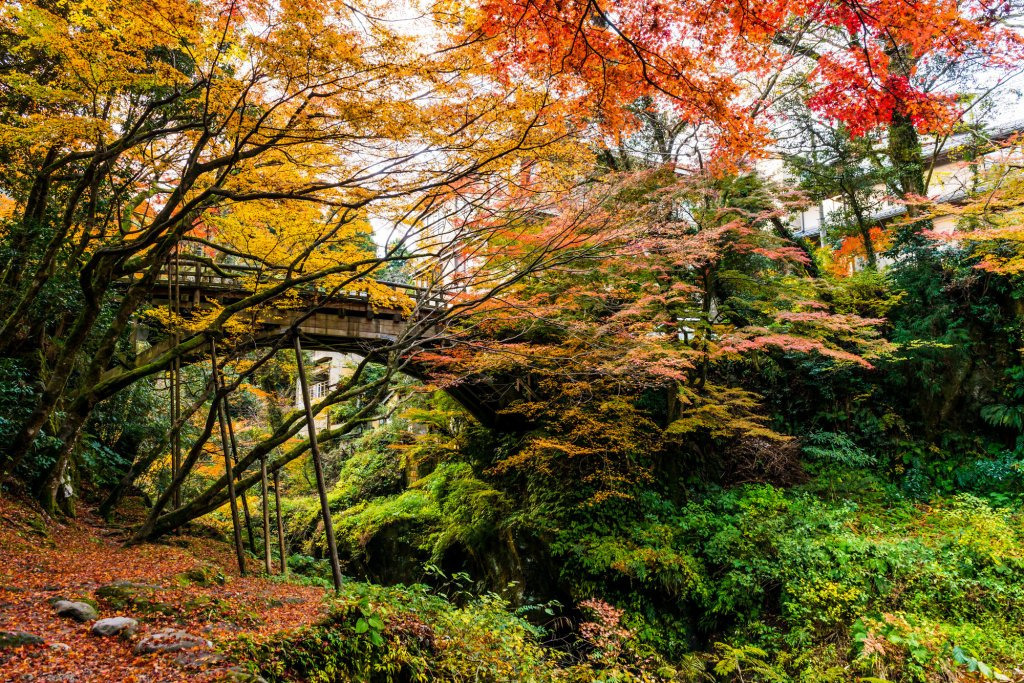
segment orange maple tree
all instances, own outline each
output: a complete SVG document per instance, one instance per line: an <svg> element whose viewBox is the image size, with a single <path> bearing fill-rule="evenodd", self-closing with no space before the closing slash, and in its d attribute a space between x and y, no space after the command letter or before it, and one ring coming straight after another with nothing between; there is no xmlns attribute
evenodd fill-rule
<svg viewBox="0 0 1024 683"><path fill-rule="evenodd" d="M611 4L595 0L483 0L467 19L459 39L478 41L493 53L503 79L539 78L564 97L574 98L611 131L629 124L622 107L644 95L656 95L668 100L679 118L698 127L725 159L734 159L761 147L768 139L765 124L772 114L772 91L787 70L804 75L814 86L809 104L823 115L846 125L856 135L900 121L911 121L922 133L946 128L958 118L956 94L934 89L934 73L942 64L970 62L978 66L1009 67L1022 55L1021 36L1002 22L1011 10L1010 4L996 1L915 0L911 2L830 0L760 0L752 2L673 0L628 0Z"/></svg>
<svg viewBox="0 0 1024 683"><path fill-rule="evenodd" d="M823 367L871 367L871 359L886 348L876 329L880 321L836 312L823 299L820 280L807 276L810 255L772 227L796 197L751 175L735 177L683 176L664 167L633 174L608 174L567 197L550 213L520 227L520 234L482 254L475 276L483 280L552 232L572 235L563 263L523 280L489 300L485 307L461 321L462 335L456 347L420 355L440 386L450 390L491 384L489 391L506 397L500 408L506 427L533 432L522 448L494 466L499 470L557 472L595 487L595 501L618 495L647 476L635 455L656 453L665 441L732 443L751 439L784 442L789 438L771 429L759 398L735 373L735 368L786 353L821 357ZM645 407L654 395L662 407L653 411Z"/></svg>

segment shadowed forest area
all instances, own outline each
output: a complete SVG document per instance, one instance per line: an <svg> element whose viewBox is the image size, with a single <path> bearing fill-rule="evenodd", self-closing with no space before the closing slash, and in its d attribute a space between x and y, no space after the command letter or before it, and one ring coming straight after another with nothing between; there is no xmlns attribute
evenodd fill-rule
<svg viewBox="0 0 1024 683"><path fill-rule="evenodd" d="M9 681L306 681L938 683L1024 680L1024 105L1024 4L983 0L703 0L443 0L437 3L378 0L24 0L0 6L0 680Z"/></svg>

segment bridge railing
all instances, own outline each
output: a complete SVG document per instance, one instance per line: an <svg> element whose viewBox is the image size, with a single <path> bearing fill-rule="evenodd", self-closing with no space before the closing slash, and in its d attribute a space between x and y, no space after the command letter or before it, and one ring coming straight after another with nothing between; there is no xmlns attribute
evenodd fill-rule
<svg viewBox="0 0 1024 683"><path fill-rule="evenodd" d="M263 268L241 264L218 264L214 268L202 260L182 254L177 259L162 266L155 285L157 289L176 286L194 290L217 292L225 292L245 290L245 279L258 277L267 272ZM375 281L380 284L398 290L402 290L419 305L430 310L447 308L449 304L446 297L432 288L411 284L380 280ZM369 302L368 292L356 290L346 290L338 293L337 298L347 300Z"/></svg>

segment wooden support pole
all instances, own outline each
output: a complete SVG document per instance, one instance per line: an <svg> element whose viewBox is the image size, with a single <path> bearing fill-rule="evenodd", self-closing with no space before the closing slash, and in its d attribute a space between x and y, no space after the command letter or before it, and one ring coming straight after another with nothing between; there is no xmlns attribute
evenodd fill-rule
<svg viewBox="0 0 1024 683"><path fill-rule="evenodd" d="M294 347L295 351L302 397L306 416L311 456L313 461L325 532L334 583L336 591L340 591L342 579L337 551L336 540L334 534L320 452L317 440L315 422L299 337L296 332L294 339Z"/></svg>
<svg viewBox="0 0 1024 683"><path fill-rule="evenodd" d="M175 244L173 260L173 279L169 275L168 282L170 298L170 305L175 315L180 315L181 309L180 279L180 246ZM177 357L172 362L172 400L173 404L172 417L172 425L181 419L181 358ZM172 432L172 446L171 450L172 464L172 479L180 471L182 463L181 432L180 428ZM181 490L179 486L174 492L172 498L172 504L175 509L181 506ZM181 340L180 334L176 330L173 336L173 341L176 346Z"/></svg>
<svg viewBox="0 0 1024 683"><path fill-rule="evenodd" d="M271 543L268 492L268 483L267 460L265 455L260 458L261 474L262 509L263 525L263 537L265 570L268 575L272 574Z"/></svg>
<svg viewBox="0 0 1024 683"><path fill-rule="evenodd" d="M227 430L227 419L224 400L218 400L218 412L225 465L225 472L232 519L233 534L236 554L241 576L246 574L245 559L236 497L230 445ZM224 386L218 368L215 341L211 339L211 358L214 377L214 385L219 392Z"/></svg>
<svg viewBox="0 0 1024 683"><path fill-rule="evenodd" d="M181 417L181 362L179 357L173 361L172 382L173 403L172 416L172 425L177 424ZM176 477L181 467L181 428L172 429L172 479ZM175 509L181 507L181 491L179 486L174 492L172 498L172 504Z"/></svg>
<svg viewBox="0 0 1024 683"><path fill-rule="evenodd" d="M255 539L251 515L245 488L238 493L241 500L250 552L256 553ZM227 425L233 463L237 467L239 459L237 452L237 444L233 427L233 419L230 412L230 404L226 395L223 399L223 405L227 418ZM241 478L240 472L238 477Z"/></svg>
<svg viewBox="0 0 1024 683"><path fill-rule="evenodd" d="M180 416L180 365L178 359L173 359L168 374L168 381L170 412L170 424L175 425ZM177 313L174 284L176 264L176 257L169 257L167 264L167 279L168 311L173 314ZM178 430L173 430L171 436L171 477L172 481L176 478L180 467L180 438ZM180 487L174 490L172 497L172 506L176 508L180 507ZM178 335L174 332L171 336L173 346L178 343Z"/></svg>
<svg viewBox="0 0 1024 683"><path fill-rule="evenodd" d="M274 470L273 474L277 528L281 569L282 576L288 574L287 559L281 508L280 483L279 468Z"/></svg>

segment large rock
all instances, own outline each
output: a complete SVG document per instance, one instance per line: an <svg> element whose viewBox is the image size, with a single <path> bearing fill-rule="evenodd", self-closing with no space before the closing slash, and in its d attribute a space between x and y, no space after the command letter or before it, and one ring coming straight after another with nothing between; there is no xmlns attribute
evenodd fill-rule
<svg viewBox="0 0 1024 683"><path fill-rule="evenodd" d="M136 654L164 653L192 649L212 647L211 643L207 640L184 631L172 628L166 628L147 635L138 642L134 650Z"/></svg>
<svg viewBox="0 0 1024 683"><path fill-rule="evenodd" d="M124 617L114 617L101 619L95 622L92 627L91 631L93 635L106 637L119 635L125 637L127 637L135 633L139 625L135 619Z"/></svg>
<svg viewBox="0 0 1024 683"><path fill-rule="evenodd" d="M232 667L227 673L224 679L224 683L267 683L266 679L241 667Z"/></svg>
<svg viewBox="0 0 1024 683"><path fill-rule="evenodd" d="M17 630L13 631L0 631L0 649L13 648L29 645L38 645L44 643L44 639L37 635L24 631Z"/></svg>
<svg viewBox="0 0 1024 683"><path fill-rule="evenodd" d="M59 616L70 618L76 621L84 623L98 618L98 613L94 607L84 602L75 602L64 600L54 603L54 609Z"/></svg>

